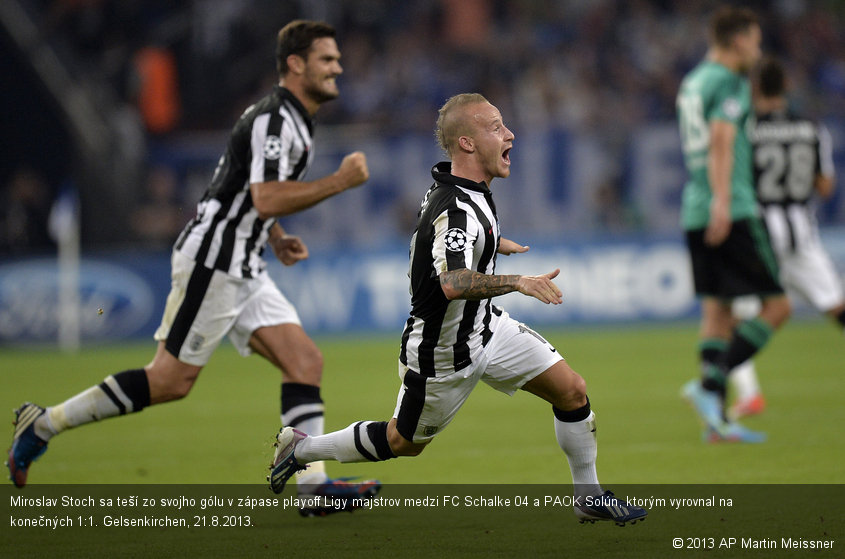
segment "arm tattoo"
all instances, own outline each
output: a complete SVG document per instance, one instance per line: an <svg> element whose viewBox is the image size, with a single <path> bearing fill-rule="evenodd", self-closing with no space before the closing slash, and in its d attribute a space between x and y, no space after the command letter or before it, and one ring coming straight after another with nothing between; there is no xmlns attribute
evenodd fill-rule
<svg viewBox="0 0 845 559"><path fill-rule="evenodd" d="M460 293L457 298L468 300L481 300L513 292L517 289L517 282L520 276L516 275L488 275L464 268L445 272L440 275L440 283Z"/></svg>

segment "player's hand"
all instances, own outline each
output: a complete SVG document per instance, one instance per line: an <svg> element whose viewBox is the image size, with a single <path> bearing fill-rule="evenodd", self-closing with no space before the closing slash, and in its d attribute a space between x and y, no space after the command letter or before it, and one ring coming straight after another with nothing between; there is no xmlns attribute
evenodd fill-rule
<svg viewBox="0 0 845 559"><path fill-rule="evenodd" d="M503 237L500 239L499 246L497 251L498 253L506 256L515 253L523 253L529 250L530 247L526 245L524 246Z"/></svg>
<svg viewBox="0 0 845 559"><path fill-rule="evenodd" d="M732 224L730 212L730 200L724 202L714 197L710 210L710 220L704 234L704 240L707 245L713 246L717 246L723 243L729 236Z"/></svg>
<svg viewBox="0 0 845 559"><path fill-rule="evenodd" d="M556 269L554 272L536 276L521 276L517 284L517 290L521 293L536 298L544 303L557 305L562 303L562 291L551 281L560 274L560 270Z"/></svg>
<svg viewBox="0 0 845 559"><path fill-rule="evenodd" d="M364 152L356 151L345 156L342 161L336 173L340 176L344 183L346 188L351 188L360 185L370 178L366 160Z"/></svg>
<svg viewBox="0 0 845 559"><path fill-rule="evenodd" d="M309 254L307 246L299 237L291 235L285 235L277 237L271 237L270 244L276 256L284 265L289 266L307 258Z"/></svg>

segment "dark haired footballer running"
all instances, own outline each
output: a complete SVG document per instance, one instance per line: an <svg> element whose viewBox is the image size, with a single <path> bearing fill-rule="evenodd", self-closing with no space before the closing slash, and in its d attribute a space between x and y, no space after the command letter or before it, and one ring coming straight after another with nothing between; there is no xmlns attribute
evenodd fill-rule
<svg viewBox="0 0 845 559"><path fill-rule="evenodd" d="M16 426L8 460L12 480L19 488L25 485L30 464L46 450L48 439L70 428L111 417L140 411L146 407L186 397L223 336L227 336L243 356L255 351L281 370L281 422L315 436L323 433L324 407L320 392L323 358L302 327L297 312L268 276L262 254L267 244L282 263L290 266L309 256L305 242L286 233L276 218L296 213L368 180L365 155L358 151L346 156L335 173L313 181L303 181L312 159L312 117L322 104L339 96L336 80L342 71L334 29L325 23L297 20L279 30L276 55L280 80L270 93L248 108L236 123L207 190L198 205L197 215L180 234L172 254L172 286L161 323L154 336L159 345L153 360L147 367L120 372L64 402L46 409L27 402L16 412ZM377 482L352 483L328 478L322 465L317 465L299 480L300 495L367 497L380 490ZM336 511L329 506L300 510L305 515L322 515Z"/></svg>

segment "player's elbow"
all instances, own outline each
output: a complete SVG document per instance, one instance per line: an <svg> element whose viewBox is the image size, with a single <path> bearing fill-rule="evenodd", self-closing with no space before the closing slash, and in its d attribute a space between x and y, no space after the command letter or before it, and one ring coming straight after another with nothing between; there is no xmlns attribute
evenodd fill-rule
<svg viewBox="0 0 845 559"><path fill-rule="evenodd" d="M272 190L267 183L251 183L250 190L253 206L258 214L260 219L267 219L273 217L280 217L287 214L283 209L279 207L278 201L273 194Z"/></svg>
<svg viewBox="0 0 845 559"><path fill-rule="evenodd" d="M451 301L452 300L459 299L462 293L461 291L457 289L447 280L445 280L441 277L440 285L443 292L446 298Z"/></svg>

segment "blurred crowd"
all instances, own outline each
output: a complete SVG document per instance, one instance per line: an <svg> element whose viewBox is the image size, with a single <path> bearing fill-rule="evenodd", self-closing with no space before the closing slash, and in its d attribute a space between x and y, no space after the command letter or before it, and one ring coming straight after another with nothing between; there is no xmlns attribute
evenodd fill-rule
<svg viewBox="0 0 845 559"><path fill-rule="evenodd" d="M519 125L555 125L613 135L641 122L674 118L674 99L680 77L705 54L707 20L718 2L687 0L304 0L200 0L173 2L166 0L30 0L39 6L45 32L56 41L68 44L93 71L110 79L123 95L139 103L151 132L229 127L246 105L276 80L273 52L276 30L293 18L324 19L337 27L343 58L342 96L338 103L326 105L319 118L322 122L376 124L392 129L431 129L433 112L456 91L482 91ZM845 116L845 4L832 0L771 0L742 2L756 9L762 21L765 49L786 59L796 102L819 117ZM158 97L159 106L142 96Z"/></svg>
<svg viewBox="0 0 845 559"><path fill-rule="evenodd" d="M228 129L247 105L265 93L277 79L274 60L275 34L285 22L297 18L326 20L338 29L344 75L340 78L341 98L322 107L318 117L322 124L355 124L384 133L431 132L437 109L449 95L464 91L480 91L499 107L512 130L551 126L592 137L611 159L622 159L630 131L646 122L674 120L674 98L681 76L705 55L707 19L719 2L696 0L408 0L20 0L40 25L40 32L75 69L76 77L109 83L120 101L134 107L148 137L154 140L186 132ZM791 82L793 102L814 118L845 119L845 3L835 0L773 0L744 2L761 16L765 50L785 60Z"/></svg>

